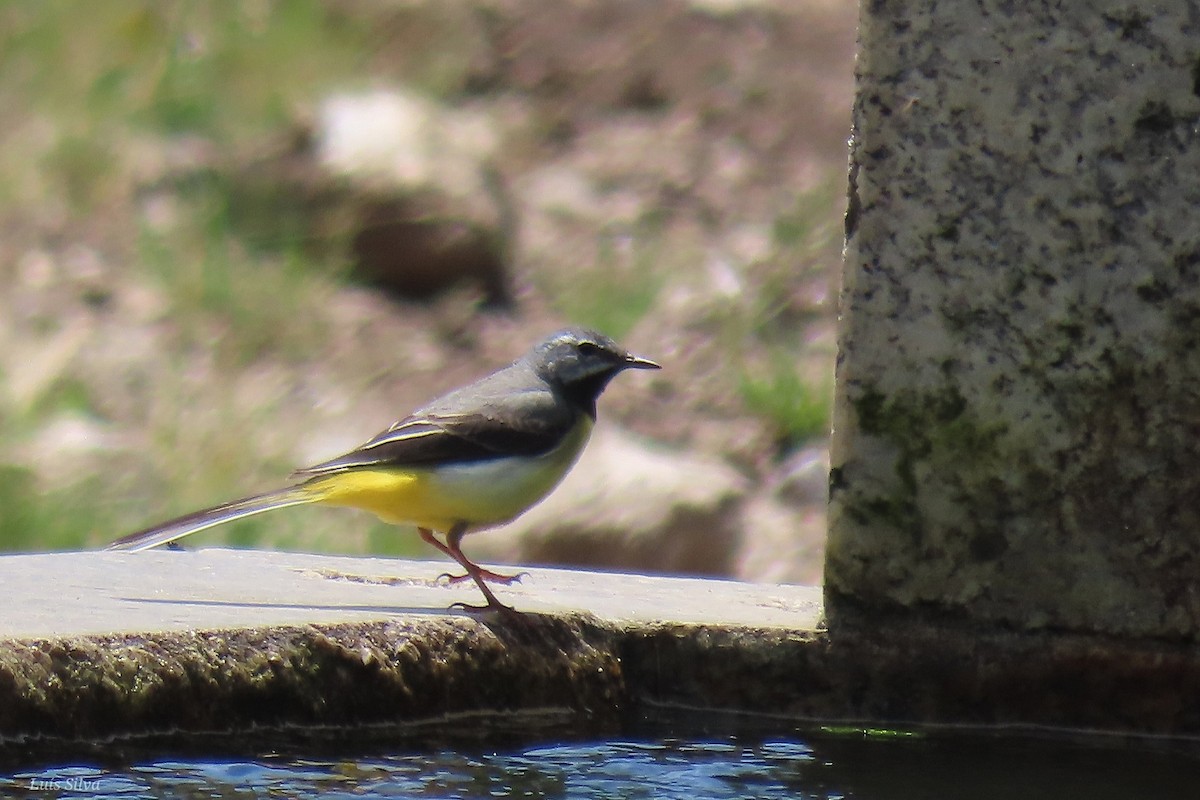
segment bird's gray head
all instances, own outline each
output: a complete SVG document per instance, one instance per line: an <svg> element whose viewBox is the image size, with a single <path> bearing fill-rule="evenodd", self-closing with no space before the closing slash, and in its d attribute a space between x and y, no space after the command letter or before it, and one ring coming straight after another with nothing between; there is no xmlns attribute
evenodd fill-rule
<svg viewBox="0 0 1200 800"><path fill-rule="evenodd" d="M626 368L657 369L661 366L652 361L632 355L614 342L611 338L590 330L579 328L568 328L553 334L535 346L528 356L534 368L543 379L560 389L567 398L595 417L595 402L610 380Z"/></svg>

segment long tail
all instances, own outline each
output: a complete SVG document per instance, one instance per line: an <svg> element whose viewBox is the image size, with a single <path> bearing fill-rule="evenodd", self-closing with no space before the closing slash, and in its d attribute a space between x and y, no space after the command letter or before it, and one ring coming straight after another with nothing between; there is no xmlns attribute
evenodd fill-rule
<svg viewBox="0 0 1200 800"><path fill-rule="evenodd" d="M224 523L276 509L319 501L320 496L304 490L302 486L294 486L245 498L188 514L155 526L123 536L108 546L107 550L139 551L155 547Z"/></svg>

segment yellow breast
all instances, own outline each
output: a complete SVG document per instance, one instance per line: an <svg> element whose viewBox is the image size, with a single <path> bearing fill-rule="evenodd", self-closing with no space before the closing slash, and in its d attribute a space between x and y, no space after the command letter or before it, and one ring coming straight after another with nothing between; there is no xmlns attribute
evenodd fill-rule
<svg viewBox="0 0 1200 800"><path fill-rule="evenodd" d="M555 449L538 457L513 457L435 467L412 468L364 467L313 479L303 487L315 495L319 503L365 509L392 524L410 523L442 532L463 521L473 528L495 525L513 519L549 494L576 461L590 435L593 420L582 414L581 420Z"/></svg>

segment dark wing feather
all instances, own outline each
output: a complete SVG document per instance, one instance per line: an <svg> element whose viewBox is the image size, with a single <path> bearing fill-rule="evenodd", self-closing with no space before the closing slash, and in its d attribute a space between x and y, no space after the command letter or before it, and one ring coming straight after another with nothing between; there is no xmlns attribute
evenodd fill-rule
<svg viewBox="0 0 1200 800"><path fill-rule="evenodd" d="M401 420L360 447L337 458L297 471L301 476L313 476L370 466L428 466L434 464L471 462L513 455L537 456L553 449L576 422L577 412L543 385L515 389L494 379L503 376L499 373L479 383L439 399Z"/></svg>

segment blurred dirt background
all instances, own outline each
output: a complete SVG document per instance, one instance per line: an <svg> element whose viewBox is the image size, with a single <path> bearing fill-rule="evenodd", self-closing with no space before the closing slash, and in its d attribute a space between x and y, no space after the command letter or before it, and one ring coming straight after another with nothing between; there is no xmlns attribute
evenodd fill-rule
<svg viewBox="0 0 1200 800"><path fill-rule="evenodd" d="M350 449L424 400L514 359L537 338L567 323L597 327L665 368L620 377L601 400L598 436L575 472L545 504L507 528L468 539L467 551L482 558L820 582L835 312L852 85L855 5L842 0L772 1L473 0L81 3L0 4L0 546L11 551L92 547L167 516L272 487L298 467ZM284 511L197 536L194 542L429 556L414 537L351 511Z"/></svg>

